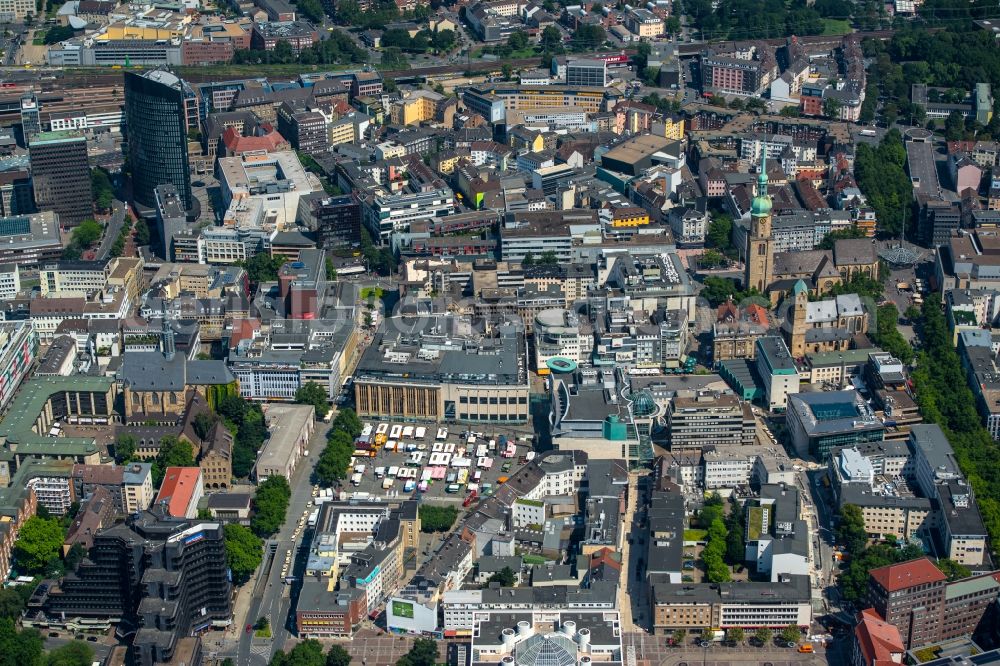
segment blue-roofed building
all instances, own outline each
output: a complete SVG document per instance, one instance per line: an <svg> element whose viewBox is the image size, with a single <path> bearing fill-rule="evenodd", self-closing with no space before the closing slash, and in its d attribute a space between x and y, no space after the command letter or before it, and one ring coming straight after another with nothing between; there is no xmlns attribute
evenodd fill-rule
<svg viewBox="0 0 1000 666"><path fill-rule="evenodd" d="M800 393L788 396L787 423L793 446L800 457L811 455L822 461L827 460L833 447L847 446L884 439L885 427L857 391L852 390L810 393Z"/></svg>

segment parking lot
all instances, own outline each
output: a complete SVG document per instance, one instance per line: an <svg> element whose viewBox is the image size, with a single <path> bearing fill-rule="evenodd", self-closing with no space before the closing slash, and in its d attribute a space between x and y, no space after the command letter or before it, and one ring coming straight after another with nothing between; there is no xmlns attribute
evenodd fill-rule
<svg viewBox="0 0 1000 666"><path fill-rule="evenodd" d="M463 504L473 491L483 498L495 492L499 484L525 463L533 454L530 441L518 440L502 431L488 432L460 427L417 426L388 423L365 423L367 434L363 433L361 447L355 453L352 470L339 488L350 497L395 499L408 496L419 497L433 502Z"/></svg>

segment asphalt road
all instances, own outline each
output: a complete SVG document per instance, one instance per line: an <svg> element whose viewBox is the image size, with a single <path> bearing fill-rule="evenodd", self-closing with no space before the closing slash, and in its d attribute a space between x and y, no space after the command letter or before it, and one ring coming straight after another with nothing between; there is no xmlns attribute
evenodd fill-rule
<svg viewBox="0 0 1000 666"><path fill-rule="evenodd" d="M126 211L125 204L116 199L113 202L113 209L100 246L95 256L99 260L107 259L110 255L111 249L120 233L124 223L126 215Z"/></svg>
<svg viewBox="0 0 1000 666"><path fill-rule="evenodd" d="M325 445L329 425L319 422L309 444L309 456L300 460L290 482L292 492L285 523L279 531L269 542L278 544L274 555L270 555L270 548L266 549L264 561L256 578L253 598L246 618L234 618L240 633L236 662L242 666L253 664L267 664L273 651L281 649L285 642L291 637L289 612L292 606L292 594L296 586L285 585L281 578L281 571L286 553L291 552L294 566L288 575L301 575L304 567L307 547L303 547L306 532L299 532L297 538L293 538L299 519L312 499L310 477L314 467ZM259 617L267 617L271 625L272 635L270 641L259 639L254 641L252 633L246 633L243 628L247 624L254 624Z"/></svg>

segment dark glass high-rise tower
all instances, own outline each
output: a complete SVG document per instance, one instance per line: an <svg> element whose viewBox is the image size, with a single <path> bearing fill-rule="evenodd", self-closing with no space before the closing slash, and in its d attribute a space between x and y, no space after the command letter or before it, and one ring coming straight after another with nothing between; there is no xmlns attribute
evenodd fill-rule
<svg viewBox="0 0 1000 666"><path fill-rule="evenodd" d="M32 181L36 205L40 211L51 210L57 213L61 224L68 227L75 226L94 215L91 176L86 139L82 134L72 131L56 131L31 134L29 151Z"/></svg>
<svg viewBox="0 0 1000 666"><path fill-rule="evenodd" d="M142 74L125 72L125 111L129 164L132 176L133 200L142 207L152 209L156 208L155 187L165 184L173 184L185 209L191 208L191 184L187 145L186 103L183 81L169 72L156 70Z"/></svg>

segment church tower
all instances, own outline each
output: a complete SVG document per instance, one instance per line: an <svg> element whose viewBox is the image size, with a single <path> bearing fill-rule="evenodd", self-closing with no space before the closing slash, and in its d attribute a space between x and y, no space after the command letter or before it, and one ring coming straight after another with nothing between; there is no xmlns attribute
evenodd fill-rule
<svg viewBox="0 0 1000 666"><path fill-rule="evenodd" d="M794 357L803 356L806 352L806 333L808 329L807 318L809 303L809 290L805 283L800 278L792 288L793 303L789 318L791 328L789 350Z"/></svg>
<svg viewBox="0 0 1000 666"><path fill-rule="evenodd" d="M762 152L762 157L756 193L751 205L751 223L746 251L746 263L744 285L746 289L754 288L762 294L766 294L767 289L773 281L773 270L774 250L771 226L771 214L772 202L767 190L768 182L766 170L766 152Z"/></svg>

